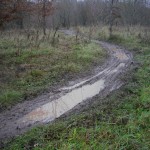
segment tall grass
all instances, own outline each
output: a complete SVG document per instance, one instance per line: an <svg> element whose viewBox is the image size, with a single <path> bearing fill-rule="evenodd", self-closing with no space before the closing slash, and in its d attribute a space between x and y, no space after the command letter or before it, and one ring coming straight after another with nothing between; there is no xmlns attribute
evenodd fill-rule
<svg viewBox="0 0 150 150"><path fill-rule="evenodd" d="M115 40L113 41L120 40L117 42L121 42L121 39L129 39L130 41L130 38L135 40L138 40L138 42L141 42L145 44L150 44L150 29L149 27L137 26L129 26L125 27L121 26L122 27L118 26L114 26L113 29L113 35L110 40ZM80 32L88 36L89 34L93 37L91 38L102 40L108 40L110 38L109 35L109 31L107 26L99 25L101 26L85 27L87 28L83 27L80 27ZM91 34L91 29L89 28L93 28L92 32Z"/></svg>

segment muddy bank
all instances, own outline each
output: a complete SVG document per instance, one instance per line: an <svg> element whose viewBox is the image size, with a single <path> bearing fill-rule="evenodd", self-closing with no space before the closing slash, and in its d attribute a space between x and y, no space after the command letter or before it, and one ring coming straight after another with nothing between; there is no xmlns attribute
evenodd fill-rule
<svg viewBox="0 0 150 150"><path fill-rule="evenodd" d="M120 76L125 73L128 68L132 62L132 54L128 51L116 45L110 44L106 42L102 42L94 40L92 41L100 44L103 48L107 50L110 56L107 61L104 65L93 70L93 76L88 76L83 79L79 79L75 81L70 81L66 87L62 87L55 91L47 93L36 98L32 101L27 101L22 103L15 106L10 110L5 111L0 114L0 119L1 123L0 128L0 140L4 140L19 135L23 133L34 126L44 124L54 120L64 114L74 109L81 109L80 106L88 100L92 100L92 97L97 96L104 97L114 90L117 89L123 85L122 81L120 80ZM71 35L74 34L69 32L71 31L66 31L67 34Z"/></svg>

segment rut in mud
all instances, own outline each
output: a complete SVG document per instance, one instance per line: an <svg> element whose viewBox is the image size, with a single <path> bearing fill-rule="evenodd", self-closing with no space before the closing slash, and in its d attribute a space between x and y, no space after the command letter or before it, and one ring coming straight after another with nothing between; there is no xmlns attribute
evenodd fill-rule
<svg viewBox="0 0 150 150"><path fill-rule="evenodd" d="M41 95L33 100L24 102L15 106L10 110L5 111L0 114L0 123L1 121L0 130L0 140L4 140L19 135L23 133L29 129L37 125L44 124L54 120L67 112L72 109L76 106L76 107L88 100L97 95L105 96L114 90L119 88L123 84L120 79L120 75L126 72L127 68L131 65L132 59L132 54L126 50L121 48L118 46L104 42L93 40L93 41L100 45L108 51L109 57L106 63L102 66L95 70L93 68L94 75L81 80L77 83L74 82L74 85L61 88L57 91ZM68 31L66 31L66 34L73 34Z"/></svg>

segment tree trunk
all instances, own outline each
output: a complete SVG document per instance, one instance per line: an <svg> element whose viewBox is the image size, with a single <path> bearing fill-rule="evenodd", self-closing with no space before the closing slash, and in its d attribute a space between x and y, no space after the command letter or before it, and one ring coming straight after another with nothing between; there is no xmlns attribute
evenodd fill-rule
<svg viewBox="0 0 150 150"><path fill-rule="evenodd" d="M114 0L111 0L110 5L110 14L109 27L109 35L111 38L112 34L113 22L113 10Z"/></svg>
<svg viewBox="0 0 150 150"><path fill-rule="evenodd" d="M46 0L44 0L43 3L43 34L46 35Z"/></svg>

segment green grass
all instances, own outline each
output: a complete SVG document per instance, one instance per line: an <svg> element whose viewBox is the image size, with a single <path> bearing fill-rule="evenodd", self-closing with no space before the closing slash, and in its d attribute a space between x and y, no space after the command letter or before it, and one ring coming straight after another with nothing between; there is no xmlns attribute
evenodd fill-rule
<svg viewBox="0 0 150 150"><path fill-rule="evenodd" d="M15 91L11 89L7 90L9 89L5 90L5 92L4 92L0 95L0 99L2 104L6 103L7 104L13 104L14 102L14 100L15 102L17 98L18 102L22 97L23 96L21 92Z"/></svg>
<svg viewBox="0 0 150 150"><path fill-rule="evenodd" d="M63 34L59 32L59 39L56 39L54 47L51 44L51 37L42 37L41 34L38 38L38 41L36 41L37 35L34 33L32 39L27 39L26 35L22 33L21 35L17 34L18 33L13 32L11 36L5 31L0 38L0 75L1 73L0 80L1 84L0 85L0 108L4 109L26 99L31 99L37 95L41 93L57 82L61 84L65 82L69 77L73 77L78 74L82 73L86 70L92 68L92 66L96 64L99 65L104 61L106 55L106 51L103 50L98 44L90 43L86 43L80 38L77 43L74 37L70 37ZM63 80L65 76L66 80Z"/></svg>
<svg viewBox="0 0 150 150"><path fill-rule="evenodd" d="M100 98L96 98L94 102L87 108L82 112L78 112L80 114L72 115L66 119L62 119L53 124L32 129L32 130L25 134L17 138L8 145L5 149L18 150L28 149L41 150L73 150L82 150L80 149L89 150L150 150L150 135L149 131L150 127L150 66L150 45L146 43L141 43L137 37L136 41L134 38L122 38L119 42L119 44L121 40L121 44L127 47L134 53L134 58L140 65L137 69L133 70L127 74L125 79L127 84L121 89L113 93L102 101L106 102L100 103ZM118 39L117 41L112 41L118 43ZM89 56L85 56L86 59Z"/></svg>

